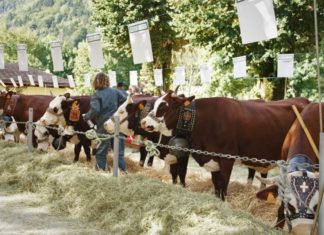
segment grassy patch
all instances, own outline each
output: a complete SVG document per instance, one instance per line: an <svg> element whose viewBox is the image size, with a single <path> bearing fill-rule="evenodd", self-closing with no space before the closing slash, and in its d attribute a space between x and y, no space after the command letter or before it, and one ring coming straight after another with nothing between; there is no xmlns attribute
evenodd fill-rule
<svg viewBox="0 0 324 235"><path fill-rule="evenodd" d="M0 187L5 187L19 191L28 191L41 193L44 203L50 203L52 209L57 212L87 221L107 230L107 233L116 234L275 234L280 233L257 221L250 215L242 211L230 209L227 204L220 201L212 194L191 192L181 187L163 183L158 180L135 174L128 174L117 179L108 173L94 171L79 164L74 164L55 153L42 153L36 152L28 153L26 146L0 143Z"/></svg>

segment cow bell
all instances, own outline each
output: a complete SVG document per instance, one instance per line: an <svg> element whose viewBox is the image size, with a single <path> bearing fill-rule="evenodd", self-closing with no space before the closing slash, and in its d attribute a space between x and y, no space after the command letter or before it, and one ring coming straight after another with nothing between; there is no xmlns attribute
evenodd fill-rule
<svg viewBox="0 0 324 235"><path fill-rule="evenodd" d="M66 146L66 139L64 138L58 137L54 139L52 143L53 148L56 150L61 150L65 148Z"/></svg>
<svg viewBox="0 0 324 235"><path fill-rule="evenodd" d="M185 138L177 137L172 137L169 141L168 145L183 148L187 148L189 147L189 143L188 142ZM170 148L169 153L179 158L187 156L188 153L184 151L175 149L171 149Z"/></svg>

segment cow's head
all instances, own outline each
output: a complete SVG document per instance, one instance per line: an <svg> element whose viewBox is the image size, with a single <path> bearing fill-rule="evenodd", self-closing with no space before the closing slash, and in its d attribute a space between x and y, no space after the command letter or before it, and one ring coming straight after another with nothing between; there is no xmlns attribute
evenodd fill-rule
<svg viewBox="0 0 324 235"><path fill-rule="evenodd" d="M14 93L15 92L10 91L8 92L1 92L0 97L0 115L3 115L5 106L6 106L6 103L10 101L11 97Z"/></svg>
<svg viewBox="0 0 324 235"><path fill-rule="evenodd" d="M308 171L296 171L288 173L287 179L287 186L289 190L285 193L285 197L289 199L288 208L285 208L286 219L293 234L310 234L314 221L314 217L317 207L319 197L318 186L318 177L315 173ZM276 177L271 180L263 180L264 183L274 182L277 183L258 192L256 196L260 199L265 200L272 200L278 197L278 187L279 177ZM281 215L283 219L285 215Z"/></svg>
<svg viewBox="0 0 324 235"><path fill-rule="evenodd" d="M6 141L15 141L14 136L17 131L18 131L18 127L13 117L7 116L0 116L0 121L2 122L4 122L0 124L0 140L1 138L4 139Z"/></svg>
<svg viewBox="0 0 324 235"><path fill-rule="evenodd" d="M45 127L41 121L37 121L36 124L35 131L34 129L34 134L36 138L37 145L37 149L43 151L47 151L50 145L51 141L49 130Z"/></svg>
<svg viewBox="0 0 324 235"><path fill-rule="evenodd" d="M172 136L172 132L176 127L177 122L179 113L179 108L184 105L189 105L195 97L195 96L188 97L176 96L173 92L169 92L157 99L157 101L155 102L153 110L148 114L148 116L141 121L141 125L144 130L151 132L160 132L166 136Z"/></svg>
<svg viewBox="0 0 324 235"><path fill-rule="evenodd" d="M69 93L65 93L67 94L56 96L49 104L48 111L58 115L61 115L63 113L62 106L62 102L70 98L70 94Z"/></svg>
<svg viewBox="0 0 324 235"><path fill-rule="evenodd" d="M120 132L121 132L126 135L134 135L134 130L135 132L137 127L138 128L139 123L140 113L144 108L146 104L147 100L142 100L134 102L133 98L130 96L128 96L127 100L123 103L113 115L113 117L108 120L105 122L104 126L108 133L113 133L114 131L115 126L115 122L112 118L115 117L119 117L120 125Z"/></svg>
<svg viewBox="0 0 324 235"><path fill-rule="evenodd" d="M66 125L65 120L63 116L62 102L67 100L70 96L69 93L64 94L66 95L60 95L56 97L49 103L49 107L40 119L41 124L45 126L54 125L60 125L64 126Z"/></svg>

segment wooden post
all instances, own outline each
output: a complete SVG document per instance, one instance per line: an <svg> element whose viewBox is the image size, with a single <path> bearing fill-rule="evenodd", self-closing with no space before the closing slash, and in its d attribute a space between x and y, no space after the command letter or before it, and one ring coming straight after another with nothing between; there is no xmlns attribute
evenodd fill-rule
<svg viewBox="0 0 324 235"><path fill-rule="evenodd" d="M27 126L28 130L27 135L28 146L28 150L30 153L33 149L33 108L29 108L29 117L28 128Z"/></svg>
<svg viewBox="0 0 324 235"><path fill-rule="evenodd" d="M320 167L319 174L320 172L319 185L319 192L322 192L324 187L324 134L322 131L320 134L320 162L319 169ZM318 234L320 235L324 235L324 225L323 221L324 217L324 209L323 202L320 206L319 211L319 230ZM321 221L323 222L320 222Z"/></svg>
<svg viewBox="0 0 324 235"><path fill-rule="evenodd" d="M114 151L113 168L113 175L114 177L118 177L118 169L119 151L119 139L120 125L120 121L118 116L114 116L115 125L114 132L114 145L113 149Z"/></svg>

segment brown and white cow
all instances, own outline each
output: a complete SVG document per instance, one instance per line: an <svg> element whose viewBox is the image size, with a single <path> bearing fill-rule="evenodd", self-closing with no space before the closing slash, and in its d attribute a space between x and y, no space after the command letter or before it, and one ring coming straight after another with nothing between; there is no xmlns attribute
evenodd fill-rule
<svg viewBox="0 0 324 235"><path fill-rule="evenodd" d="M153 108L154 104L158 97L147 95L136 95L134 96L129 96L125 102L118 109L113 116L118 116L120 120L120 130L123 134L130 135L139 134L155 143L168 144L170 137L163 136L156 132L148 132L144 130L140 127L140 122L148 113ZM188 154L178 159L173 156L169 154L169 150L165 148L158 147L160 153L159 158L163 159L166 165L170 166L170 173L172 176L172 180L175 185L177 182L177 177L179 176L181 185L185 186L185 179L187 171L188 159ZM105 128L108 133L113 133L115 125L113 120L109 118L109 120L105 122ZM141 156L141 161L144 161L146 159ZM141 147L145 150L145 155L146 153L145 147Z"/></svg>
<svg viewBox="0 0 324 235"><path fill-rule="evenodd" d="M285 136L294 120L295 116L291 108L291 104L295 104L300 111L309 101L303 98L291 99L286 101L268 102L240 101L227 98L210 98L198 99L194 101L194 97L185 98L177 97L173 97L171 93L167 93L156 101L153 109L147 117L143 119L141 123L142 127L149 131L158 131L167 136L175 135L178 120L179 116L180 108L188 105L193 102L195 107L195 117L192 131L190 137L190 145L192 149L201 150L218 153L252 157L253 158L272 160L279 160L281 155L281 149ZM227 189L232 169L234 163L234 159L207 156L202 154L193 154L194 159L202 166L211 173L216 195L224 200L227 193ZM243 163L258 170L266 171L271 169L274 165L254 163L245 160Z"/></svg>
<svg viewBox="0 0 324 235"><path fill-rule="evenodd" d="M286 219L294 234L309 234L314 221L314 213L317 207L319 197L318 190L318 175L314 171L314 167L304 167L298 164L305 163L312 164L318 164L319 160L311 146L309 141L300 123L296 120L291 127L285 139L282 150L282 160L288 161L288 168L287 185L288 189L286 195L290 199L286 213L288 215ZM319 143L319 135L320 131L319 124L319 103L311 103L301 112L301 116L318 149ZM257 197L266 201L270 197L276 198L278 195L278 183L279 177L275 177L263 182L274 184L258 192ZM285 221L285 211L284 204L282 203L278 210L277 222L276 227L283 228ZM322 104L322 108L324 108L324 104Z"/></svg>
<svg viewBox="0 0 324 235"><path fill-rule="evenodd" d="M70 98L69 94L66 94L55 97L49 104L47 110L44 114L40 119L39 122L40 125L36 125L35 134L38 140L50 140L50 136L54 137L54 140L51 140L51 143L58 143L57 139L60 138L62 142L68 141L76 145L74 150L75 154L74 161L78 161L82 146L86 155L87 161L91 161L91 150L90 152L91 141L83 134L74 134L75 131L80 132L85 132L90 129L89 125L84 121L81 115L89 110L90 106L90 96L78 96ZM56 131L53 131L50 127L45 129L45 126L58 127L60 126L64 128L64 137L61 138ZM55 146L59 148L57 149L62 149L61 146Z"/></svg>

